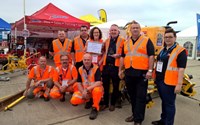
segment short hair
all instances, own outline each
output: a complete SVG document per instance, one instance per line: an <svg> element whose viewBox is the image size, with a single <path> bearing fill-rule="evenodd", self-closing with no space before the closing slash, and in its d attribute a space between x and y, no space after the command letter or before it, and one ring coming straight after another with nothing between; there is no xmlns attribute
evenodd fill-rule
<svg viewBox="0 0 200 125"><path fill-rule="evenodd" d="M165 34L168 33L173 33L174 37L176 37L176 33L173 28L168 28L167 30L166 28Z"/></svg>
<svg viewBox="0 0 200 125"><path fill-rule="evenodd" d="M80 28L84 28L88 29L89 28L85 25L83 25L79 28L82 29Z"/></svg>
<svg viewBox="0 0 200 125"><path fill-rule="evenodd" d="M112 24L111 26L115 26L119 28L120 27L116 24Z"/></svg>
<svg viewBox="0 0 200 125"><path fill-rule="evenodd" d="M61 54L60 57L60 61L63 56L67 56L69 60L69 55L68 54L66 55Z"/></svg>
<svg viewBox="0 0 200 125"><path fill-rule="evenodd" d="M93 33L96 28L98 30L100 35L99 34L99 39L102 39L102 32L98 27L94 27L90 30L90 34L89 32L90 36L90 37L93 41L94 40L94 36Z"/></svg>

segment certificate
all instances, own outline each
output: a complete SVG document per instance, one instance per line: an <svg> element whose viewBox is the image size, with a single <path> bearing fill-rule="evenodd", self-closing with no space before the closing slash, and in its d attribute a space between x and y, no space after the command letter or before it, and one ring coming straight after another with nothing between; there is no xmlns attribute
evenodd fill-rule
<svg viewBox="0 0 200 125"><path fill-rule="evenodd" d="M90 42L89 40L87 48L87 52L91 53L100 54L101 54L102 47L102 43L94 42Z"/></svg>
<svg viewBox="0 0 200 125"><path fill-rule="evenodd" d="M62 82L62 86L64 86L68 87L68 80L63 80Z"/></svg>

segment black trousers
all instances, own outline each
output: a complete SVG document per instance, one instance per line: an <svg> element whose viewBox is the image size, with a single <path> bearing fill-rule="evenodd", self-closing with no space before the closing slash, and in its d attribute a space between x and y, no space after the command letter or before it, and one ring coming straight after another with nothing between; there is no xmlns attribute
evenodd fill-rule
<svg viewBox="0 0 200 125"><path fill-rule="evenodd" d="M118 67L114 66L113 66L108 65L104 66L102 74L103 83L104 91L104 100L103 104L105 105L109 105L109 98L110 92L109 94L110 87L110 83L112 83L113 87L113 92L111 94L111 98L110 102L112 106L113 105L114 106L116 102L119 97L120 93L119 89L119 85L120 79L118 75ZM112 82L109 81L113 80L112 81Z"/></svg>
<svg viewBox="0 0 200 125"><path fill-rule="evenodd" d="M134 117L134 121L140 123L144 120L145 114L146 102L147 88L148 84L148 80L147 80L142 76L134 77L136 76L130 76L126 75L125 78L126 85L128 90L128 93L130 97L132 108L132 112Z"/></svg>

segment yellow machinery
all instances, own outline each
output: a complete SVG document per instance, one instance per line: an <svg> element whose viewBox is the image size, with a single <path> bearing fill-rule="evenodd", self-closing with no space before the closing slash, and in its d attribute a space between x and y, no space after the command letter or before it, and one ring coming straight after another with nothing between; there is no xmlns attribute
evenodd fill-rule
<svg viewBox="0 0 200 125"><path fill-rule="evenodd" d="M32 62L27 60L32 60L33 56L35 58L36 56L40 54L40 52L36 52L38 53L35 53L26 58L25 55L24 55L19 58L18 56L11 55L7 55L7 61L8 63L4 65L0 71L4 73L0 78L0 80L4 81L8 81L9 79L9 77L4 76L2 76L6 74L7 75L8 73L12 73L16 71L26 71L29 65L31 65Z"/></svg>

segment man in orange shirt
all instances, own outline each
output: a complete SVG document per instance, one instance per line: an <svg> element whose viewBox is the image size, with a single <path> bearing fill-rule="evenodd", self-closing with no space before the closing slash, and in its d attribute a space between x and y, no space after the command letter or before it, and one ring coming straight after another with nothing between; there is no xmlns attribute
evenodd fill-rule
<svg viewBox="0 0 200 125"><path fill-rule="evenodd" d="M68 92L73 92L78 90L77 86L78 85L74 83L77 81L78 74L75 66L69 64L69 57L66 55L61 55L60 57L61 63L62 65L56 68L56 70L53 77L54 85L50 92L50 97L56 99L60 99L61 102L64 102L65 100L65 93Z"/></svg>
<svg viewBox="0 0 200 125"><path fill-rule="evenodd" d="M54 69L53 67L49 66L45 63L47 63L46 57L42 56L41 56L38 61L38 65L32 68L28 76L28 79L26 85L26 89L24 93L24 96L27 96L27 98L32 99L35 97L40 97L44 96L44 100L47 101L49 101L49 94L51 87L52 89L53 84L52 77L53 77ZM32 85L31 86L31 81L34 80L34 84Z"/></svg>
<svg viewBox="0 0 200 125"><path fill-rule="evenodd" d="M70 64L72 61L71 54L72 42L71 40L66 38L66 36L65 31L61 30L59 31L58 32L58 39L53 40L52 45L50 48L49 53L50 55L54 57L54 62L56 66L57 67L61 65L60 59L60 55L69 55L70 58L69 59Z"/></svg>
<svg viewBox="0 0 200 125"><path fill-rule="evenodd" d="M96 119L99 109L99 104L101 99L103 95L103 88L101 80L101 75L100 70L98 66L94 64L92 64L92 58L91 54L86 53L83 57L83 63L84 65L79 68L78 73L78 78L77 83L78 81L78 91L75 91L71 99L71 103L74 105L83 104L81 103L89 102L91 98L92 99L93 99L92 111L91 112L89 118L92 120Z"/></svg>
<svg viewBox="0 0 200 125"><path fill-rule="evenodd" d="M77 69L83 65L83 56L85 52L84 50L86 42L89 38L88 29L88 27L83 25L82 27L81 25L80 31L80 35L74 38L73 42L72 43L72 48L71 53L72 51L72 57L74 64L75 65Z"/></svg>

